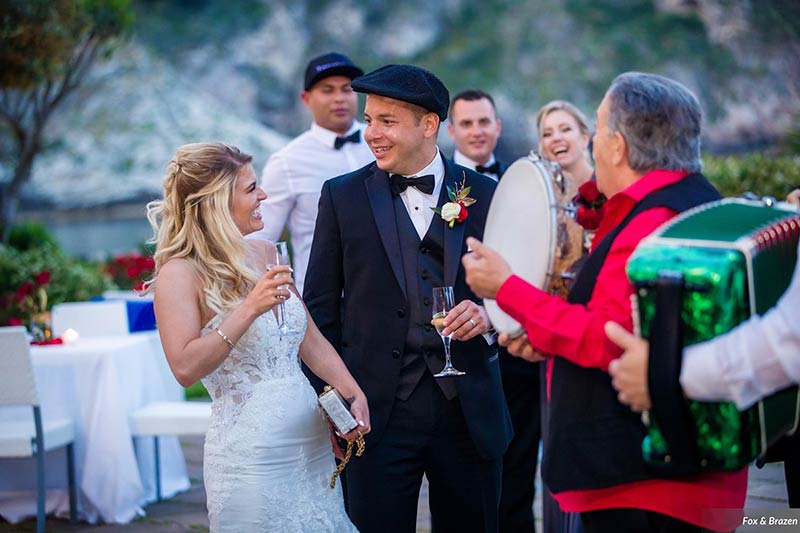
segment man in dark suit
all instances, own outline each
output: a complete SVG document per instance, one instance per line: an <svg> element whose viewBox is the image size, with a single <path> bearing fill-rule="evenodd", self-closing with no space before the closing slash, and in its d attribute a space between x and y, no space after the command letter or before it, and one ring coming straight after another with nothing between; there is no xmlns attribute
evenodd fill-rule
<svg viewBox="0 0 800 533"><path fill-rule="evenodd" d="M415 532L417 503L423 474L428 476L432 523L436 531L496 531L500 491L501 459L513 432L502 392L496 344L486 338L491 326L479 299L467 288L460 261L467 236L480 237L495 185L491 179L452 163L440 154L436 142L439 126L446 117L450 97L444 85L431 72L409 65L388 65L352 81L353 90L366 93L365 138L377 160L361 169L327 181L323 186L304 294L306 304L318 327L337 349L366 394L370 404L372 431L367 437L366 453L348 466L347 496L351 518L361 531ZM465 376L434 379L444 364L443 343L431 324L433 286L452 286L457 304L446 317L444 334L453 334L453 363ZM468 206L450 203L449 190L476 200Z"/></svg>
<svg viewBox="0 0 800 533"><path fill-rule="evenodd" d="M499 531L511 533L535 532L535 521L533 503L535 496L535 478L541 432L540 424L539 377L539 364L512 356L502 347L499 351L503 387L514 428L514 436L503 458L502 487L499 511ZM498 181L508 167L495 158L494 152L501 132L501 121L497 116L494 100L489 93L478 89L467 89L453 97L450 107L448 133L455 144L454 163L478 171Z"/></svg>
<svg viewBox="0 0 800 533"><path fill-rule="evenodd" d="M455 145L453 161L459 165L478 171L498 181L508 166L496 160L494 153L502 128L501 120L497 116L493 97L484 91L476 89L468 89L457 94L452 100L450 107L450 122L448 126L448 132Z"/></svg>

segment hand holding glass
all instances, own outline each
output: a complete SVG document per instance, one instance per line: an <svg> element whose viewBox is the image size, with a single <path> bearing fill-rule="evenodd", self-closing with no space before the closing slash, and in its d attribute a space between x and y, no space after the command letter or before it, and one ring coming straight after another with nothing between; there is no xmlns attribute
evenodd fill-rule
<svg viewBox="0 0 800 533"><path fill-rule="evenodd" d="M442 339L444 345L446 362L444 368L438 373L433 377L461 376L466 374L452 366L451 359L450 345L452 333L446 336L442 335L442 331L445 329L444 320L448 313L455 306L453 289L450 285L446 287L437 287L433 288L433 323Z"/></svg>
<svg viewBox="0 0 800 533"><path fill-rule="evenodd" d="M283 265L290 266L290 262L287 243L283 241L279 241L275 243L276 247L274 261L267 264L267 270L274 266ZM278 306L278 330L281 335L289 332L288 324L286 324L284 303L280 303ZM280 289L286 289L287 285L282 285Z"/></svg>

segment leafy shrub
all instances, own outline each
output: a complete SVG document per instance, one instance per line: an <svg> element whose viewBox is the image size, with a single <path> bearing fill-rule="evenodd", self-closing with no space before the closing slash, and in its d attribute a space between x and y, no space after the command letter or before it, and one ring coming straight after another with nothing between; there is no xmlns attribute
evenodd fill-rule
<svg viewBox="0 0 800 533"><path fill-rule="evenodd" d="M48 245L56 246L57 242L53 234L42 224L35 222L26 222L15 225L11 230L9 240L10 246L19 250L27 250Z"/></svg>
<svg viewBox="0 0 800 533"><path fill-rule="evenodd" d="M50 281L47 291L47 309L58 303L73 301L85 301L113 287L96 263L70 258L56 245L50 244L26 250L18 250L9 246L0 245L0 295L15 295L18 288L42 272L50 272ZM0 307L0 325L6 325L12 311L6 304Z"/></svg>
<svg viewBox="0 0 800 533"><path fill-rule="evenodd" d="M759 196L773 196L782 201L789 192L800 185L800 156L770 156L758 153L739 157L729 156L725 157L713 156L705 156L704 161L704 173L724 196L740 196L746 192L752 192Z"/></svg>

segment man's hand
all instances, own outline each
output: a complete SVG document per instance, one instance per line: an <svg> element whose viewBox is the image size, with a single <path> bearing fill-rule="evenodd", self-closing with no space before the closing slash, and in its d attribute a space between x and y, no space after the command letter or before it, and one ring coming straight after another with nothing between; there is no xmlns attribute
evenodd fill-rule
<svg viewBox="0 0 800 533"><path fill-rule="evenodd" d="M482 244L479 240L469 236L466 242L471 251L462 257L462 263L465 267L467 283L475 294L482 298L495 298L498 291L505 281L511 276L512 272L508 264L498 253Z"/></svg>
<svg viewBox="0 0 800 533"><path fill-rule="evenodd" d="M491 329L491 324L484 307L470 300L463 300L452 309L447 315L444 320L445 329L441 333L446 336L452 333L452 338L461 341L467 341L478 335L485 333Z"/></svg>
<svg viewBox="0 0 800 533"><path fill-rule="evenodd" d="M612 384L618 392L618 398L620 402L630 406L633 411L640 412L651 408L647 376L648 370L649 343L645 340L630 333L617 323L608 321L605 325L605 331L608 338L625 351L620 358L611 362L609 366L609 372L612 378Z"/></svg>
<svg viewBox="0 0 800 533"><path fill-rule="evenodd" d="M800 206L800 188L796 188L792 192L791 191L787 197L787 202L796 206Z"/></svg>
<svg viewBox="0 0 800 533"><path fill-rule="evenodd" d="M539 362L546 359L540 352L536 351L530 343L527 334L524 333L517 337L512 338L506 333L501 333L498 339L499 345L506 347L510 354L531 362Z"/></svg>

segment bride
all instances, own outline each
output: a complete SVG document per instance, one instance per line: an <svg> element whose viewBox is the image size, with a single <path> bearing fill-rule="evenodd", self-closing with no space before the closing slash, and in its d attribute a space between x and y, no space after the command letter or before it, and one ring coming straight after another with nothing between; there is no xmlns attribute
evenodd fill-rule
<svg viewBox="0 0 800 533"><path fill-rule="evenodd" d="M301 371L298 355L313 372L351 401L351 412L360 426L343 437L350 440L370 430L367 399L333 348L319 332L298 296L285 288L292 285L289 266L265 267L275 261L275 245L262 241L245 241L244 235L263 228L258 205L267 197L258 185L251 163L252 157L231 146L219 143L182 145L168 165L163 200L148 204L148 217L156 230L155 274L149 285L155 290L155 311L162 343L172 372L184 387L201 379L212 397L212 416L204 447L204 478L211 531L355 531L345 513L340 486L330 489L328 483L335 467L328 428L317 406L316 394ZM288 333L278 334L278 303L284 303Z"/></svg>

